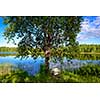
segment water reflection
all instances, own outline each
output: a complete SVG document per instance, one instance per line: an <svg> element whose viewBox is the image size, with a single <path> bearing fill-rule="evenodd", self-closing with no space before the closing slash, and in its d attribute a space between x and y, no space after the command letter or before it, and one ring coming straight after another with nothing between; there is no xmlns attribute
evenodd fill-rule
<svg viewBox="0 0 100 100"><path fill-rule="evenodd" d="M16 56L16 52L0 52L0 56L2 57L11 56Z"/></svg>
<svg viewBox="0 0 100 100"><path fill-rule="evenodd" d="M50 68L55 67L61 68L64 69L72 70L76 68L78 68L84 65L91 64L95 64L100 65L100 60L79 60L77 59L67 60L65 57L62 63L61 62L59 59L56 63L55 61L55 63L51 61L50 64Z"/></svg>
<svg viewBox="0 0 100 100"><path fill-rule="evenodd" d="M40 57L38 57L35 61L33 58L29 57L28 59L24 59L22 60L19 58L15 58L15 56L7 56L5 57L0 57L0 64L2 64L6 63L11 64L16 68L20 68L25 70L29 72L28 73L33 75L34 74L38 73L38 72L40 68L40 64L43 64L44 63L44 59Z"/></svg>
<svg viewBox="0 0 100 100"><path fill-rule="evenodd" d="M100 54L79 54L81 55L76 55L72 58L75 58L81 60L100 60Z"/></svg>
<svg viewBox="0 0 100 100"><path fill-rule="evenodd" d="M36 59L34 59L30 57L27 59L22 59L22 60L19 58L15 58L15 53L10 54L8 53L0 53L0 64L5 63L10 63L14 65L14 67L19 67L27 71L28 71L28 73L33 75L39 72L40 66L42 64L44 64L45 59L40 57L39 57ZM50 68L54 67L58 67L64 69L69 69L73 70L74 68L78 68L84 65L89 64L99 64L100 66L100 55L95 55L85 54L83 55L84 54L80 55L74 56L72 60L70 60L66 58L64 58L62 62L58 59L56 62L53 62L51 59L50 64Z"/></svg>

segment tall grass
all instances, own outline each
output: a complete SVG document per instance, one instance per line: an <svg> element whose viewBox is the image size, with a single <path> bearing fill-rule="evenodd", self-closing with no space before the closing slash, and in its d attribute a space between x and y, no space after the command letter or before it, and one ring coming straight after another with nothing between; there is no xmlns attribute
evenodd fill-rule
<svg viewBox="0 0 100 100"><path fill-rule="evenodd" d="M15 66L9 63L3 63L1 64L0 65L0 75L5 75L9 73L13 70L14 67Z"/></svg>

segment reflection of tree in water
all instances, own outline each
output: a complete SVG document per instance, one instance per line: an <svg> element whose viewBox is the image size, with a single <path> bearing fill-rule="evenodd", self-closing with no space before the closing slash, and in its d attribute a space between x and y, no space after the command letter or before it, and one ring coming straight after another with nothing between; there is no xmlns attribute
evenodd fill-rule
<svg viewBox="0 0 100 100"><path fill-rule="evenodd" d="M80 60L100 60L100 55L98 54L81 54L80 56Z"/></svg>
<svg viewBox="0 0 100 100"><path fill-rule="evenodd" d="M17 56L14 54L0 54L1 57L12 56Z"/></svg>
<svg viewBox="0 0 100 100"><path fill-rule="evenodd" d="M2 57L11 56L16 56L16 52L0 52L0 56Z"/></svg>
<svg viewBox="0 0 100 100"><path fill-rule="evenodd" d="M100 54L76 54L78 55L73 55L72 58L73 59L86 60L100 60Z"/></svg>

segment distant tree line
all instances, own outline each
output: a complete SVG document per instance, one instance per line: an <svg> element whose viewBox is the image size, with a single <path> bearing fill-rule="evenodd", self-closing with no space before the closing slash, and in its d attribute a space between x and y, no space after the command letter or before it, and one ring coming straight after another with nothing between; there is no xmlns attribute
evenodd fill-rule
<svg viewBox="0 0 100 100"><path fill-rule="evenodd" d="M96 45L93 44L89 45L83 44L85 45L81 44L83 45L79 45L79 48L80 52L87 52L96 53L100 53L100 45L94 44Z"/></svg>
<svg viewBox="0 0 100 100"><path fill-rule="evenodd" d="M17 50L17 48L15 47L0 47L0 52L16 52Z"/></svg>

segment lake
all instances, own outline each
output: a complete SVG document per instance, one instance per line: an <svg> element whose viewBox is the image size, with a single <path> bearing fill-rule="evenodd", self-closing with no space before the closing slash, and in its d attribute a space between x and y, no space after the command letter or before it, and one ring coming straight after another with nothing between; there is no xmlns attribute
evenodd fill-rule
<svg viewBox="0 0 100 100"><path fill-rule="evenodd" d="M12 52L0 52L0 64L5 64L3 63L10 64L14 65L14 67L18 67L23 69L27 71L29 74L33 75L39 72L40 66L42 64L44 64L45 60L44 58L39 57L36 59L34 59L30 57L26 59L22 59L22 60L19 58L15 58L15 52L11 53ZM71 69L78 68L84 65L89 64L99 64L100 66L100 55L89 55L91 54L83 55L83 54L71 60L69 60L66 58L65 57L62 63L58 60L56 60L58 61L54 63L53 61L50 61L50 66L49 66L50 68L55 67L61 67L62 65L62 69Z"/></svg>

